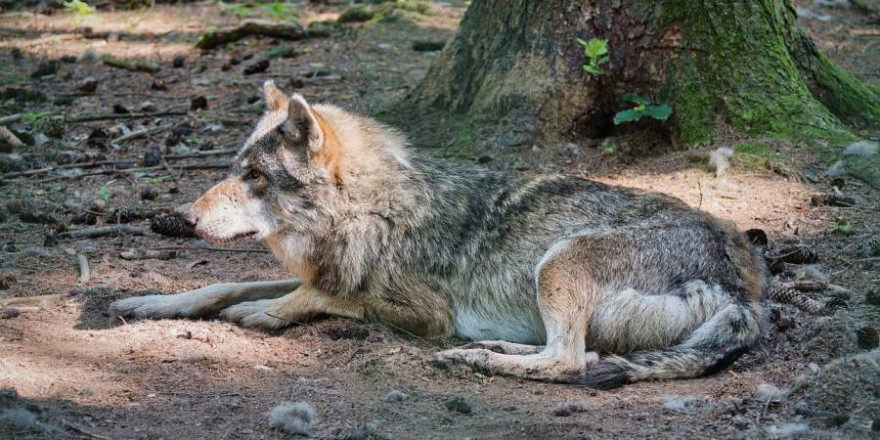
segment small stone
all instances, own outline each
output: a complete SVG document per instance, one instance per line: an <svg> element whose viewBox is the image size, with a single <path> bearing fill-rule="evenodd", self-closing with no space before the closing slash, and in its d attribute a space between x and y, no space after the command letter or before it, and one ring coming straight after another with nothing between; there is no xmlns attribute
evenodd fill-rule
<svg viewBox="0 0 880 440"><path fill-rule="evenodd" d="M208 102L206 96L199 96L192 99L191 102L190 110L194 111L206 109L208 108Z"/></svg>
<svg viewBox="0 0 880 440"><path fill-rule="evenodd" d="M168 88L166 84L163 80L159 79L154 79L151 85L151 89L155 90L164 91Z"/></svg>
<svg viewBox="0 0 880 440"><path fill-rule="evenodd" d="M12 287L17 283L17 278L12 275L7 275L0 278L0 290L7 290Z"/></svg>
<svg viewBox="0 0 880 440"><path fill-rule="evenodd" d="M844 151L844 156L853 156L870 157L876 154L878 149L878 145L876 142L866 141L861 141L848 145Z"/></svg>
<svg viewBox="0 0 880 440"><path fill-rule="evenodd" d="M311 434L313 423L316 417L316 412L312 406L305 402L285 402L273 408L268 415L269 425L274 428L278 429L292 435L302 435L307 436Z"/></svg>
<svg viewBox="0 0 880 440"><path fill-rule="evenodd" d="M465 398L461 397L453 397L444 401L445 407L450 411L457 412L463 414L471 414L472 410L471 406Z"/></svg>
<svg viewBox="0 0 880 440"><path fill-rule="evenodd" d="M866 326L856 331L857 339L857 344L861 349L871 350L878 347L880 344L880 335L874 327Z"/></svg>
<svg viewBox="0 0 880 440"><path fill-rule="evenodd" d="M161 163L162 157L160 149L157 147L152 147L145 152L143 158L143 167L151 167L159 165Z"/></svg>
<svg viewBox="0 0 880 440"><path fill-rule="evenodd" d="M757 388L755 394L756 399L763 402L770 402L777 401L785 394L783 390L773 385L765 383L760 383Z"/></svg>
<svg viewBox="0 0 880 440"><path fill-rule="evenodd" d="M174 68L180 68L184 67L186 60L185 56L181 55L178 55L173 58L172 64Z"/></svg>
<svg viewBox="0 0 880 440"><path fill-rule="evenodd" d="M15 308L3 308L5 309L0 309L0 319L10 319L18 317L20 314L19 310Z"/></svg>
<svg viewBox="0 0 880 440"><path fill-rule="evenodd" d="M295 89L300 89L305 87L305 82L303 79L299 78L291 78L290 83L291 87Z"/></svg>
<svg viewBox="0 0 880 440"><path fill-rule="evenodd" d="M247 65L243 71L244 75L250 75L264 72L269 69L270 65L270 61L268 59L264 59L256 62L248 66Z"/></svg>
<svg viewBox="0 0 880 440"><path fill-rule="evenodd" d="M129 110L124 106L121 104L117 103L113 105L113 112L117 114L125 114L129 113Z"/></svg>
<svg viewBox="0 0 880 440"><path fill-rule="evenodd" d="M82 92L87 93L92 93L96 91L98 85L98 81L93 77L87 77L80 82L77 88Z"/></svg>
<svg viewBox="0 0 880 440"><path fill-rule="evenodd" d="M867 293L865 300L867 304L875 306L880 306L880 289L876 289Z"/></svg>
<svg viewBox="0 0 880 440"><path fill-rule="evenodd" d="M747 418L739 414L734 416L732 420L735 427L738 429L742 430L747 428L749 424L748 420Z"/></svg>
<svg viewBox="0 0 880 440"><path fill-rule="evenodd" d="M140 106L140 111L145 113L149 113L156 112L157 108L155 104L149 101L144 101Z"/></svg>
<svg viewBox="0 0 880 440"><path fill-rule="evenodd" d="M146 200L149 201L154 200L157 196L157 192L150 186L146 186L141 189L141 193L140 196L142 200Z"/></svg>

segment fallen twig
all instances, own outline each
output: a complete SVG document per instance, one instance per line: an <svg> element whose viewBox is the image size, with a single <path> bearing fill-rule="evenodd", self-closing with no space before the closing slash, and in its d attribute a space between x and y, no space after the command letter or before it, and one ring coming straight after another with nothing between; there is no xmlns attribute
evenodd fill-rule
<svg viewBox="0 0 880 440"><path fill-rule="evenodd" d="M145 249L128 249L130 250L120 253L120 258L127 260L138 260L151 259L168 260L173 259L178 257L179 253L177 250L167 250Z"/></svg>
<svg viewBox="0 0 880 440"><path fill-rule="evenodd" d="M122 144L126 142L140 137L153 135L170 129L174 127L174 125L164 125L160 126L142 129L117 138L110 141L110 144Z"/></svg>
<svg viewBox="0 0 880 440"><path fill-rule="evenodd" d="M152 248L155 250L178 250L185 251L189 250L194 251L205 250L203 251L226 252L258 253L271 253L271 251L267 249L243 248L230 248L207 246L170 246L166 247Z"/></svg>
<svg viewBox="0 0 880 440"><path fill-rule="evenodd" d="M233 29L215 30L210 30L206 32L201 36L196 44L196 47L203 50L209 50L228 43L240 40L249 36L265 36L269 37L295 41L304 39L307 35L302 26L294 22L277 24L268 22L248 21Z"/></svg>
<svg viewBox="0 0 880 440"><path fill-rule="evenodd" d="M126 234L135 235L144 235L145 232L143 228L127 225L113 225L111 226L103 226L65 232L62 237L75 239L100 237L108 235Z"/></svg>
<svg viewBox="0 0 880 440"><path fill-rule="evenodd" d="M115 67L123 68L128 70L145 72L150 73L156 73L159 69L159 65L151 61L141 60L130 60L117 57L106 53L102 58L102 61L106 64Z"/></svg>
<svg viewBox="0 0 880 440"><path fill-rule="evenodd" d="M0 118L0 125L6 125L14 123L20 121L22 118L21 114L15 114L7 116L1 117Z"/></svg>
<svg viewBox="0 0 880 440"><path fill-rule="evenodd" d="M189 113L185 110L169 110L169 111L145 113L138 113L118 114L114 113L94 114L87 114L65 118L65 121L70 122L85 122L105 120L127 119L144 118L151 118L169 116L183 116Z"/></svg>
<svg viewBox="0 0 880 440"><path fill-rule="evenodd" d="M78 253L76 256L78 264L79 272L79 276L78 281L81 283L88 283L90 279L90 270L89 263L87 258L84 254Z"/></svg>
<svg viewBox="0 0 880 440"><path fill-rule="evenodd" d="M78 433L98 440L111 440L110 438L88 431L84 428L78 425L63 419L60 421L66 426Z"/></svg>

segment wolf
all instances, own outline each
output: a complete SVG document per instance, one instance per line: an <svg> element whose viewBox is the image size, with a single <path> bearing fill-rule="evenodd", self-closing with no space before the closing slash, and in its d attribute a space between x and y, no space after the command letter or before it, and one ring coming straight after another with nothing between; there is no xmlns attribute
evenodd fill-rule
<svg viewBox="0 0 880 440"><path fill-rule="evenodd" d="M434 354L438 365L463 364L488 373L606 388L652 379L689 378L712 374L725 368L757 342L766 326L767 272L764 261L735 227L668 196L615 187L578 177L559 175L528 177L435 159L408 148L406 139L396 130L330 105L310 105L300 94L289 97L268 81L264 86L266 111L234 160L235 171L185 209L183 215L201 237L220 244L244 239L265 241L277 259L297 277L289 280L214 285L181 294L134 297L113 302L110 311L120 316L157 319L218 317L254 329L279 329L329 314L382 323L404 332L425 337L455 336L475 342Z"/></svg>

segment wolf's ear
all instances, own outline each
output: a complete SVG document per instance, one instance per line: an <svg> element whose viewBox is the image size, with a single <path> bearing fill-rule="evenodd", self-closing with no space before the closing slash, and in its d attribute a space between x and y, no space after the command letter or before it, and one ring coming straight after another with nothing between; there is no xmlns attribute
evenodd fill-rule
<svg viewBox="0 0 880 440"><path fill-rule="evenodd" d="M288 100L288 120L295 129L300 142L306 141L308 148L308 156L310 163L320 165L328 169L335 178L340 179L340 147L335 134L320 115L316 113L301 95L295 94Z"/></svg>
<svg viewBox="0 0 880 440"><path fill-rule="evenodd" d="M279 89L275 85L273 81L269 80L264 83L264 97L266 105L268 111L272 112L281 111L288 111L288 102L289 98Z"/></svg>

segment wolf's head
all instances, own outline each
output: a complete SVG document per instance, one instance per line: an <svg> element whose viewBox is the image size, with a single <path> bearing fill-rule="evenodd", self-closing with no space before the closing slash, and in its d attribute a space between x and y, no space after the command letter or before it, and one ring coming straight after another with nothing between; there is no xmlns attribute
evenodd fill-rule
<svg viewBox="0 0 880 440"><path fill-rule="evenodd" d="M315 227L322 204L330 203L342 182L341 146L338 135L326 120L299 95L288 97L269 81L264 86L267 112L259 122L235 159L233 175L217 184L184 210L184 218L193 225L198 235L215 242L228 242L243 238L266 239L277 233L281 227L292 232Z"/></svg>

